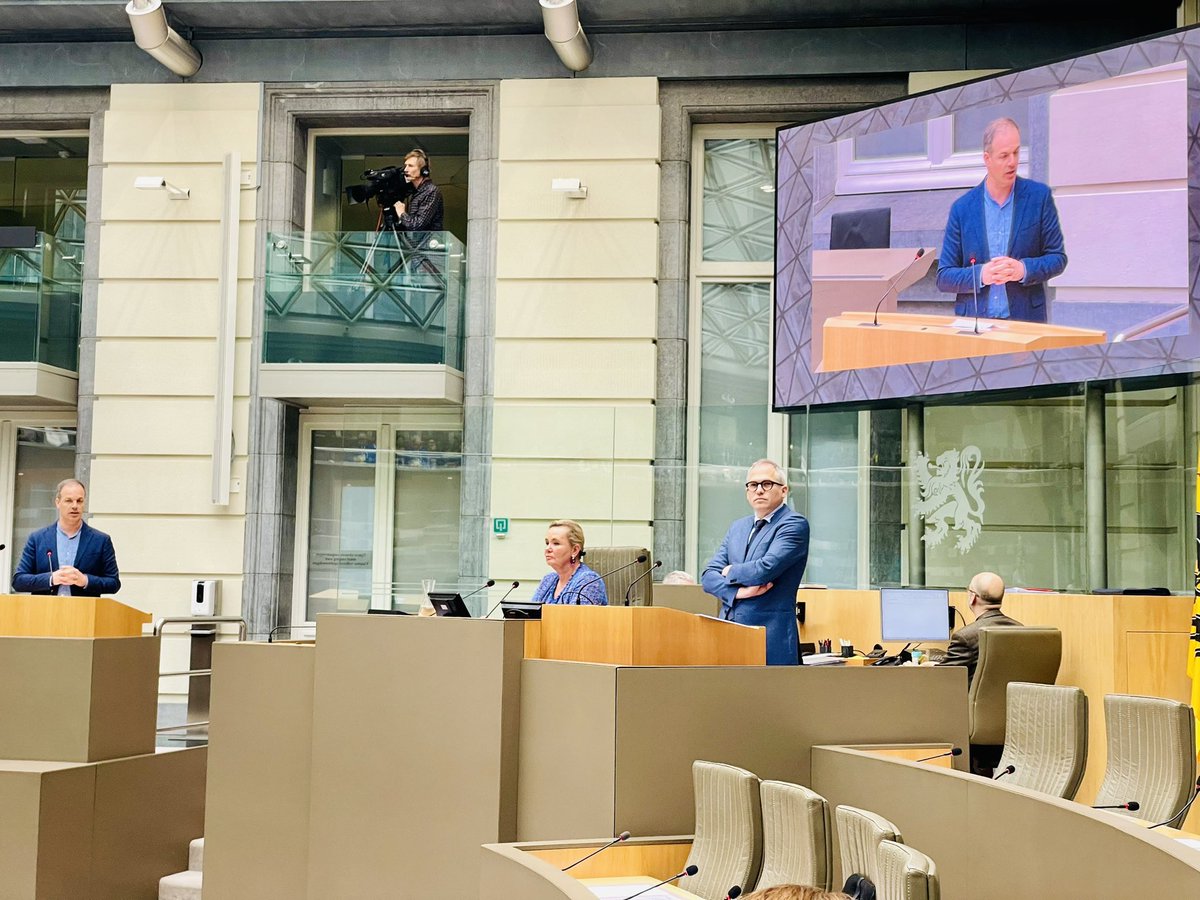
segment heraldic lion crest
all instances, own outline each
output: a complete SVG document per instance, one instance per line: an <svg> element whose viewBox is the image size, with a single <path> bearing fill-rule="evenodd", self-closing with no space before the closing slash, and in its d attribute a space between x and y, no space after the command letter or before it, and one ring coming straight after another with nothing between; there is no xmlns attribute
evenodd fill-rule
<svg viewBox="0 0 1200 900"><path fill-rule="evenodd" d="M917 456L915 469L921 496L915 512L926 520L926 532L921 539L930 547L938 546L947 536L951 528L962 533L954 544L960 552L965 553L973 547L981 532L985 508L981 476L984 466L982 454L978 447L971 445L962 450L950 449L938 455L935 463L922 453Z"/></svg>

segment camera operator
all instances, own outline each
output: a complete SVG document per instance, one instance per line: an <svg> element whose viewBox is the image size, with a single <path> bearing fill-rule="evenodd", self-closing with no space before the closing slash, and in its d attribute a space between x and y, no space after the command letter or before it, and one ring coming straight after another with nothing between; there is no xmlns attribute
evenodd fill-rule
<svg viewBox="0 0 1200 900"><path fill-rule="evenodd" d="M440 191L430 178L429 162L426 153L419 149L413 149L406 155L403 166L404 176L413 190L406 200L397 201L393 207L398 219L398 229L405 232L444 231L443 212L443 200Z"/></svg>

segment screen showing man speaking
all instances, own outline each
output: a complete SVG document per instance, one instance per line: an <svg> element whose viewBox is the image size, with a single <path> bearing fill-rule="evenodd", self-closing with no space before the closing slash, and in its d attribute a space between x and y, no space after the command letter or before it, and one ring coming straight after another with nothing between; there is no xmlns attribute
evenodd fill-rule
<svg viewBox="0 0 1200 900"><path fill-rule="evenodd" d="M975 82L833 119L778 130L776 274L776 407L781 408L1085 381L1127 375L1193 370L1200 346L1199 311L1190 297L1198 251L1189 240L1189 175L1199 167L1196 135L1189 132L1188 82L1197 78L1186 55L1200 50L1200 33L1191 30L1070 61Z"/></svg>

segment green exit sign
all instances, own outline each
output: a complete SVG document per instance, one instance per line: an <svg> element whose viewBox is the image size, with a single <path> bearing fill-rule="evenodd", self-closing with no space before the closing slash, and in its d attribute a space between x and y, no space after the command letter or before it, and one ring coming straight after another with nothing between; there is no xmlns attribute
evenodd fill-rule
<svg viewBox="0 0 1200 900"><path fill-rule="evenodd" d="M493 518L493 533L496 535L506 535L509 531L509 518Z"/></svg>

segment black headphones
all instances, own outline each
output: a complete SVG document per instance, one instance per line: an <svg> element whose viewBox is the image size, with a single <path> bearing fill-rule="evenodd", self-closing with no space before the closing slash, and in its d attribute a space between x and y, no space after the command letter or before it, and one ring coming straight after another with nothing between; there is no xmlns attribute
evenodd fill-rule
<svg viewBox="0 0 1200 900"><path fill-rule="evenodd" d="M430 169L427 154L419 148L415 148L409 152L408 157L419 156L422 161L420 172L421 177L426 178L430 178Z"/></svg>

